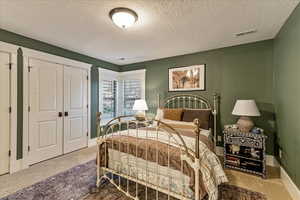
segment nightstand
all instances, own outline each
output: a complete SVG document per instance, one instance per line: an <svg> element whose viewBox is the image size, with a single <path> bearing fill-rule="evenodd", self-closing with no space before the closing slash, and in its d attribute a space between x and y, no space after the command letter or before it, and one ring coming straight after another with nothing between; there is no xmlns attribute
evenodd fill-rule
<svg viewBox="0 0 300 200"><path fill-rule="evenodd" d="M224 167L227 168L234 169L252 174L258 175L266 179L266 167L265 144L266 137L263 132L263 129L255 128L256 132L257 131L261 133L241 132L240 130L229 125L227 125L223 132L224 134Z"/></svg>

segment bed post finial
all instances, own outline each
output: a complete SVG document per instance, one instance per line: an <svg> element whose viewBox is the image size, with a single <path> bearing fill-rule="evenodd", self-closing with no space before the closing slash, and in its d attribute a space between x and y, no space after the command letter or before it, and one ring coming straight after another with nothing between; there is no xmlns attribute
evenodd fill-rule
<svg viewBox="0 0 300 200"><path fill-rule="evenodd" d="M101 133L101 124L100 126L101 122L101 117L102 113L101 112L97 112L96 115L96 120L97 134L98 139L99 138Z"/></svg>
<svg viewBox="0 0 300 200"><path fill-rule="evenodd" d="M213 104L214 108L212 109L216 110L218 100L219 96L216 92L214 93L213 94Z"/></svg>
<svg viewBox="0 0 300 200"><path fill-rule="evenodd" d="M197 118L196 120L195 118L193 122L195 126L196 126L194 131L196 135L195 151L196 157L198 160L200 156L199 153L199 145L200 129L200 120Z"/></svg>

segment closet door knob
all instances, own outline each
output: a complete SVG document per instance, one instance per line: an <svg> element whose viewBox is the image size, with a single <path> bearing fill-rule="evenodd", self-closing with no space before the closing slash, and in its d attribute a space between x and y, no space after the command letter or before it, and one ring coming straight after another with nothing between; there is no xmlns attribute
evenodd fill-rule
<svg viewBox="0 0 300 200"><path fill-rule="evenodd" d="M62 117L63 113L61 112L59 112L58 115L58 117Z"/></svg>
<svg viewBox="0 0 300 200"><path fill-rule="evenodd" d="M65 116L68 116L68 112L65 112Z"/></svg>

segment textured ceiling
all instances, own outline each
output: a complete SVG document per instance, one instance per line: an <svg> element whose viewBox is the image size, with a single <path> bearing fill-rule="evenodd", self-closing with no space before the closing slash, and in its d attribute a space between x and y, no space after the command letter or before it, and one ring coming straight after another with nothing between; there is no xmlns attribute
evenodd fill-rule
<svg viewBox="0 0 300 200"><path fill-rule="evenodd" d="M179 55L241 44L273 38L279 30L300 0L0 0L0 27L4 29L84 54L110 62L121 65ZM133 27L123 30L114 25L108 16L109 11L113 8L122 6L130 8L136 11L139 16L139 20ZM235 33L252 30L257 29L256 33L236 38Z"/></svg>

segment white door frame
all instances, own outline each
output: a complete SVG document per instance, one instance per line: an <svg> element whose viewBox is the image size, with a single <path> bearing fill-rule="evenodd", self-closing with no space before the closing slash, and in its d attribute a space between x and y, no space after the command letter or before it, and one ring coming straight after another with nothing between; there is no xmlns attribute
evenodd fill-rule
<svg viewBox="0 0 300 200"><path fill-rule="evenodd" d="M91 109L91 84L90 73L92 65L85 63L54 55L34 50L26 48L22 48L23 54L23 165L23 169L29 167L28 162L28 147L29 121L28 113L29 101L29 74L28 70L30 66L29 65L29 59L32 58L43 60L59 64L66 66L77 67L77 68L86 69L88 72L88 141L90 140L91 134L91 115L90 117Z"/></svg>
<svg viewBox="0 0 300 200"><path fill-rule="evenodd" d="M3 42L0 41L0 51L5 52L10 54L11 58L10 57L11 69L10 90L10 105L11 109L10 120L10 152L11 152L9 168L9 173L13 173L15 171L15 167L17 164L17 67L18 69L17 62L17 53L19 46L14 45Z"/></svg>

